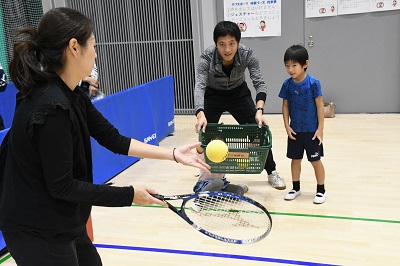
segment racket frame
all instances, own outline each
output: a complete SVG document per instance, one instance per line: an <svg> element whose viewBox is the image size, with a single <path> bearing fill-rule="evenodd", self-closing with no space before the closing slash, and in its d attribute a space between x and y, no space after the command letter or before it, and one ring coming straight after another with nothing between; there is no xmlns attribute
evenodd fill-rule
<svg viewBox="0 0 400 266"><path fill-rule="evenodd" d="M168 196L159 195L159 194L152 196L163 201L167 204L169 209L176 213L178 215L184 220L198 231L210 237L224 242L238 244L246 244L253 243L259 241L267 236L271 230L272 224L272 219L267 209L261 204L254 200L250 198L233 193L229 192L219 191L204 191L196 193ZM242 240L229 238L220 236L212 233L204 229L193 222L187 215L185 211L185 207L187 202L192 199L197 198L201 198L204 197L230 197L234 199L242 200L254 205L259 208L268 216L269 222L269 226L267 231L260 236L254 238ZM182 203L180 209L177 208L168 202L170 200L182 200Z"/></svg>

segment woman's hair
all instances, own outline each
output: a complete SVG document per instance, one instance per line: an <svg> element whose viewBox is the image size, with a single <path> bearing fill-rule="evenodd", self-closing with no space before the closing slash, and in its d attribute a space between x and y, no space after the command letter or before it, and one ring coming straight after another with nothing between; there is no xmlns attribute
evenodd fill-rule
<svg viewBox="0 0 400 266"><path fill-rule="evenodd" d="M238 25L236 23L229 21L221 21L215 26L213 34L213 38L216 45L219 37L223 37L229 35L235 37L236 41L239 42L240 42L241 36L241 32Z"/></svg>
<svg viewBox="0 0 400 266"><path fill-rule="evenodd" d="M80 45L85 46L87 41L93 33L94 28L93 23L88 17L77 11L69 8L62 7L49 10L41 19L37 29L30 27L20 30L17 33L13 51L13 57L10 64L10 76L16 87L24 96L28 95L35 85L46 82L52 77L56 76L58 72L63 69L63 58L64 52L71 39L75 38Z"/></svg>
<svg viewBox="0 0 400 266"><path fill-rule="evenodd" d="M297 62L298 63L302 66L304 66L309 58L308 53L305 47L299 44L297 45L293 45L287 49L284 55L284 62L285 64L289 61ZM304 69L307 70L307 68Z"/></svg>

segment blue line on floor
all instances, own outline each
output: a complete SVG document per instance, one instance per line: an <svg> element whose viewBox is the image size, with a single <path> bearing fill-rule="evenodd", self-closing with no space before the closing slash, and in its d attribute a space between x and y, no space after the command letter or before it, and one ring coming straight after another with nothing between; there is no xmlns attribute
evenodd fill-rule
<svg viewBox="0 0 400 266"><path fill-rule="evenodd" d="M211 257L216 257L234 259L246 260L253 261L270 262L284 264L296 265L317 266L317 265L322 266L337 266L337 265L321 263L302 261L289 260L281 259L269 258L253 256L237 255L231 254L217 253L203 252L195 251L179 250L171 249L155 248L132 246L111 245L105 244L95 244L96 248L118 249L127 250L131 250L151 252L168 253L189 255Z"/></svg>

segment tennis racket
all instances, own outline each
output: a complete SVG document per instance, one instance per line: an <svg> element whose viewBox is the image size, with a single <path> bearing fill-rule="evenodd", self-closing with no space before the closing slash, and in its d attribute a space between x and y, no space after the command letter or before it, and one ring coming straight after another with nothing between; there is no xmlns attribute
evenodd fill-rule
<svg viewBox="0 0 400 266"><path fill-rule="evenodd" d="M270 215L266 208L259 203L247 197L228 192L218 191L210 192L207 191L199 193L169 196L165 196L157 194L152 196L167 203L168 207L196 229L207 236L225 242L237 244L244 244L256 242L266 237L271 230L272 224L272 220ZM174 200L183 200L179 209L168 202Z"/></svg>

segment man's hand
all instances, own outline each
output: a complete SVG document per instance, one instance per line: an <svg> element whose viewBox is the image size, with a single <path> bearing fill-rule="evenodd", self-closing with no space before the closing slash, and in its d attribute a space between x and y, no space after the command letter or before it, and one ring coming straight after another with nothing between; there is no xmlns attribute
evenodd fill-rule
<svg viewBox="0 0 400 266"><path fill-rule="evenodd" d="M267 125L267 121L265 119L263 115L263 111L261 110L257 110L255 117L255 119L260 129L264 124Z"/></svg>
<svg viewBox="0 0 400 266"><path fill-rule="evenodd" d="M200 111L197 115L197 121L195 125L196 134L197 133L199 133L201 129L204 134L206 129L207 124L207 120L203 111Z"/></svg>

